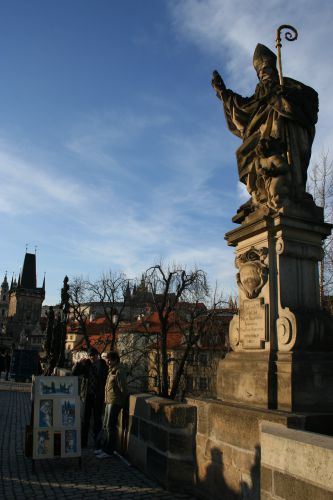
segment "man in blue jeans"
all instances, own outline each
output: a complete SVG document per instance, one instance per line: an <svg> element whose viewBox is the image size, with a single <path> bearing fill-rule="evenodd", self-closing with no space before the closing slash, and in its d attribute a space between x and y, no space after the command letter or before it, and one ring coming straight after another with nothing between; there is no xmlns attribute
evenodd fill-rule
<svg viewBox="0 0 333 500"><path fill-rule="evenodd" d="M97 450L95 450L96 458L103 459L111 457L115 449L117 434L117 427L118 417L121 410L125 405L127 394L127 388L126 375L120 365L120 359L117 352L112 351L107 354L108 373L105 388L105 409L103 425L104 434L106 438L102 447L98 446L103 440L102 432L97 441Z"/></svg>

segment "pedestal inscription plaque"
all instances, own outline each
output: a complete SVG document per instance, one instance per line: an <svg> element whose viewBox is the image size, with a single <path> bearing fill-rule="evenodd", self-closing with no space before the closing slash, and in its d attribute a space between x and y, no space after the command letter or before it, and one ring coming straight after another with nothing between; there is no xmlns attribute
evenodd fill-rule
<svg viewBox="0 0 333 500"><path fill-rule="evenodd" d="M267 330L266 307L262 298L257 298L259 299L244 300L240 309L240 341L243 349L259 349L264 348L264 343L267 338L266 332Z"/></svg>

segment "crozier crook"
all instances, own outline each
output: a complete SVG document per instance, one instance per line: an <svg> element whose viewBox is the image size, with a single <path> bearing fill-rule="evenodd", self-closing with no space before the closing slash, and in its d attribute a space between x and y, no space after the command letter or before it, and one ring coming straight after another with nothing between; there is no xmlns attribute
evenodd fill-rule
<svg viewBox="0 0 333 500"><path fill-rule="evenodd" d="M289 25L281 25L277 30L276 39L276 43L278 62L278 68L280 84L282 87L283 85L282 61L281 58L281 46L282 48L281 39L281 32L285 29L290 30L285 33L285 39L289 41L293 41L297 39L298 35L297 31L293 26Z"/></svg>

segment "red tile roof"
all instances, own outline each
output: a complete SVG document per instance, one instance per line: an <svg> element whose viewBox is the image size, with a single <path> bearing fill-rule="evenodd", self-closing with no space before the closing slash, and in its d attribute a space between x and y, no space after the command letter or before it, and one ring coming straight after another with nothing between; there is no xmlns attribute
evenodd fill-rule
<svg viewBox="0 0 333 500"><path fill-rule="evenodd" d="M110 347L112 339L112 335L110 334L104 334L100 335L93 335L89 336L90 346L91 347L93 347L97 349L99 353L108 352L110 349ZM78 342L77 346L72 350L76 351L85 350L87 349L87 344L84 338L79 344Z"/></svg>
<svg viewBox="0 0 333 500"><path fill-rule="evenodd" d="M202 349L220 348L225 346L228 327L235 311L230 309L220 309L217 316L213 317L209 325L207 333L203 331L200 339L200 345ZM108 329L108 318L102 317L87 323L87 332L90 341L91 347L95 347L100 352L106 352L110 346L112 335ZM150 314L131 323L120 322L118 332L122 333L157 334L161 331L161 327L158 313L155 311ZM181 348L184 343L184 336L181 323L183 323L183 330L185 330L187 324L185 320L180 320L176 321L175 311L171 311L169 318L169 328L167 338L167 349L174 349ZM83 339L76 347L75 350L86 349L86 343ZM78 324L68 326L68 333L78 329ZM186 309L187 305L193 309L193 304L188 304L179 304L178 308ZM205 304L197 304L198 309L206 310ZM156 340L152 343L151 348L156 348ZM203 315L198 318L198 322L206 317Z"/></svg>

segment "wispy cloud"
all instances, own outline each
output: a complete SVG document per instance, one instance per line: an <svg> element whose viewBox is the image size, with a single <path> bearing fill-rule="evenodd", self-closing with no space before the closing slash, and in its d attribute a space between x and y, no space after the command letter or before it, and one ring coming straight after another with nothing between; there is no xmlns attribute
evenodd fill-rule
<svg viewBox="0 0 333 500"><path fill-rule="evenodd" d="M14 151L12 147L5 141L1 139L0 148L1 198L0 211L14 215L20 213L45 211L55 207L55 205L71 207L79 206L83 201L83 194L78 183L72 178L67 177L63 172L57 172L48 165L41 166L34 161L29 159L19 151Z"/></svg>
<svg viewBox="0 0 333 500"><path fill-rule="evenodd" d="M69 150L85 159L92 159L99 162L100 165L105 165L110 166L110 159L112 164L113 160L108 151L115 149L119 151L130 148L150 130L154 130L162 127L170 121L170 117L166 114L150 113L145 113L141 109L139 113L127 110L123 108L108 112L96 112L90 115L86 114L80 117L78 121L71 131L66 146Z"/></svg>
<svg viewBox="0 0 333 500"><path fill-rule="evenodd" d="M229 194L222 196L223 188L215 189L210 183L213 177L221 175L223 168L220 134L213 125L204 126L198 125L180 130L174 127L180 111L173 109L173 116L159 112L161 107L167 108L167 104L158 103L157 108L150 101L151 109L135 113L135 118L121 110L103 114L98 118L88 116L72 129L70 138L65 145L83 166L82 175L96 178L96 186L99 191L99 206L103 199L110 201L111 196L113 213L125 214L135 207L138 218L144 214L145 221L151 217L160 223L169 224L190 212L213 213L223 208L223 201ZM224 162L234 156L234 151L224 145ZM143 149L141 142L149 145Z"/></svg>

